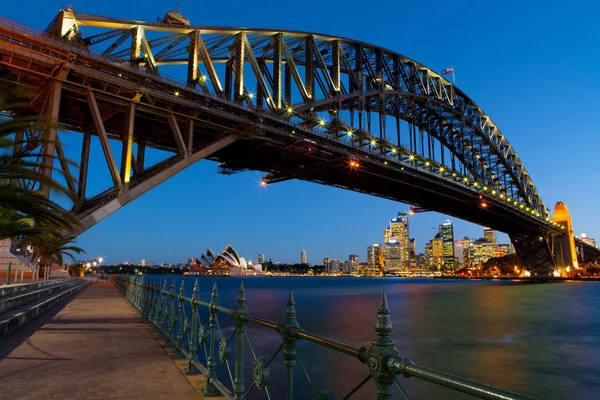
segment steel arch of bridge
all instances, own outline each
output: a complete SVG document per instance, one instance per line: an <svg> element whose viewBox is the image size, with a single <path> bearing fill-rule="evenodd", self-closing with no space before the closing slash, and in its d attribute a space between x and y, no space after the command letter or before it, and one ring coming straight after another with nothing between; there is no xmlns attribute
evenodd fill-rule
<svg viewBox="0 0 600 400"><path fill-rule="evenodd" d="M81 163L88 157L90 132L100 137L115 187L91 199L84 193L87 165L76 186L83 218L117 197L130 201L152 185L136 186L145 180L155 180L155 185L199 159L210 156L242 137L269 142L272 134L285 134L288 146L311 137L344 155L391 169L411 171L412 177L447 182L454 194L465 198L483 198L499 206L498 210L514 216L530 231L522 240L542 240L538 233L562 234L549 215L522 164L502 134L485 114L463 93L436 73L408 58L378 47L350 40L308 33L234 28L193 27L186 25L186 21L168 18L156 23L121 20L76 13L69 9L60 12L42 35L4 23L10 33L2 39L14 48L0 63L13 68L22 84L49 87L45 94L40 93L36 98L59 98L86 104L90 107L77 121L73 113L81 108L58 111L59 102L48 111L69 129L85 132ZM145 170L143 158L145 145L177 153L170 159L153 169ZM153 137L145 137L132 128L141 114L148 121L156 121L168 127ZM159 74L160 68L181 65L187 70L187 82L178 82ZM109 150L108 139L123 140L122 164L120 173ZM268 172L267 179L273 181L299 177L288 171L256 168ZM398 200L408 200L397 193L384 193L342 184L343 187ZM198 127L213 129L212 144L205 139L198 141ZM226 161L223 169L233 171L244 168ZM110 122L116 116L126 123L126 128ZM94 126L85 129L83 118L91 118ZM23 31L26 37L12 37L11 31ZM336 186L340 183L310 178L315 181ZM132 140L138 146L137 162L132 147ZM367 173L383 178L381 169ZM223 136L214 131L215 126L223 130ZM387 177L392 181L407 182Z"/></svg>
<svg viewBox="0 0 600 400"><path fill-rule="evenodd" d="M362 137L368 147L374 138L381 153L393 153L400 158L416 157L430 160L432 170L435 163L435 149L430 144L425 152L423 143L419 146L419 135L424 132L440 143L438 157L449 151L455 168L454 159L466 169L464 175L481 185L509 198L545 218L550 217L525 167L503 134L485 113L465 94L432 70L402 55L376 46L341 38L311 33L258 29L199 27L187 26L185 19L153 23L123 20L72 12L60 24L50 25L47 33L60 28L60 36L89 48L98 48L101 54L114 60L140 66L154 73L162 66L183 64L187 66L188 83L222 98L256 108L265 108L272 112L313 126L325 123L323 127L333 134L353 133ZM400 147L401 120L408 122L409 145L405 150ZM377 114L395 118L395 144L386 126L387 118L377 118ZM88 27L103 28L102 32L86 37L80 33ZM216 70L219 63L225 63L224 79ZM373 118L380 121L374 135L370 122ZM350 114L349 123L340 119L343 110ZM322 119L318 112L330 113L329 120ZM437 162L443 169L444 162Z"/></svg>

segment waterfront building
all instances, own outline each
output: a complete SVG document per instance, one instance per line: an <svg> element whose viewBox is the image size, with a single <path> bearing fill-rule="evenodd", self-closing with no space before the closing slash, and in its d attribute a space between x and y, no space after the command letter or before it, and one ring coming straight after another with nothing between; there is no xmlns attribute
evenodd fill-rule
<svg viewBox="0 0 600 400"><path fill-rule="evenodd" d="M404 268L402 257L402 250L400 242L392 239L386 244L384 265L386 273L396 273L401 272Z"/></svg>
<svg viewBox="0 0 600 400"><path fill-rule="evenodd" d="M494 257L495 253L496 245L488 241L484 238L476 239L472 244L472 253L471 257L472 265L481 265L491 258Z"/></svg>
<svg viewBox="0 0 600 400"><path fill-rule="evenodd" d="M409 241L410 245L409 255L411 263L411 267L416 258L417 253L416 248L416 240L415 238L411 238Z"/></svg>
<svg viewBox="0 0 600 400"><path fill-rule="evenodd" d="M512 254L514 253L514 249L511 244L499 244L498 243L497 248L501 253L501 256Z"/></svg>
<svg viewBox="0 0 600 400"><path fill-rule="evenodd" d="M300 264L307 264L307 252L304 250L301 251L300 260Z"/></svg>
<svg viewBox="0 0 600 400"><path fill-rule="evenodd" d="M463 265L468 268L472 266L472 257L471 253L472 251L471 247L472 245L471 241L468 237L464 237L462 240L462 245L463 261Z"/></svg>
<svg viewBox="0 0 600 400"><path fill-rule="evenodd" d="M427 267L431 269L440 271L442 269L444 261L444 251L442 238L441 233L438 232L432 240L426 244L425 249L425 253L427 261Z"/></svg>
<svg viewBox="0 0 600 400"><path fill-rule="evenodd" d="M486 227L484 229L484 238L489 242L495 244L493 245L497 245L497 240L496 231L490 228Z"/></svg>
<svg viewBox="0 0 600 400"><path fill-rule="evenodd" d="M421 269L428 268L427 258L426 254L420 253L415 256L415 261L416 267Z"/></svg>
<svg viewBox="0 0 600 400"><path fill-rule="evenodd" d="M141 266L144 267L146 266L146 262L145 259L142 259L141 262Z"/></svg>
<svg viewBox="0 0 600 400"><path fill-rule="evenodd" d="M383 250L380 244L376 243L367 248L367 262L369 265L378 266L382 270L384 265L383 260Z"/></svg>
<svg viewBox="0 0 600 400"><path fill-rule="evenodd" d="M357 273L359 268L359 263L360 263L358 255L349 255L349 260L351 267L351 272L353 273Z"/></svg>
<svg viewBox="0 0 600 400"><path fill-rule="evenodd" d="M348 274L352 273L353 271L352 264L350 260L345 260L343 264L343 273Z"/></svg>
<svg viewBox="0 0 600 400"><path fill-rule="evenodd" d="M332 274L336 274L340 272L340 264L338 260L336 259L330 259L327 266L327 273Z"/></svg>
<svg viewBox="0 0 600 400"><path fill-rule="evenodd" d="M260 253L258 256L258 262L259 264L263 264L264 263L265 257L264 253Z"/></svg>
<svg viewBox="0 0 600 400"><path fill-rule="evenodd" d="M592 238L586 237L588 236L584 233L582 233L581 236L580 240L585 243L594 247L596 247L596 243L594 239Z"/></svg>
<svg viewBox="0 0 600 400"><path fill-rule="evenodd" d="M397 216L391 220L389 230L390 228L390 233L389 242L395 241L399 243L400 247L400 260L401 268L409 268L411 259L410 256L410 252L409 223L407 214L403 212L398 212ZM384 244L387 248L387 243Z"/></svg>
<svg viewBox="0 0 600 400"><path fill-rule="evenodd" d="M328 265L330 260L328 257L325 257L323 260L322 265L327 268Z"/></svg>
<svg viewBox="0 0 600 400"><path fill-rule="evenodd" d="M453 271L455 267L454 246L453 224L449 221L440 225L439 228L442 241L443 249L443 268L446 272Z"/></svg>

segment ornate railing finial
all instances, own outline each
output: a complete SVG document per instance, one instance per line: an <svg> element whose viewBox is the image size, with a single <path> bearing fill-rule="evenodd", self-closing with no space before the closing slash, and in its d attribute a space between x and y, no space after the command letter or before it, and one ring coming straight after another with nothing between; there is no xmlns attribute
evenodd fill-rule
<svg viewBox="0 0 600 400"><path fill-rule="evenodd" d="M386 339L392 340L390 339L392 328L392 324L389 312L386 293L382 291L382 294L378 310L376 325L375 329L378 338L377 341L382 344L386 344L390 343Z"/></svg>
<svg viewBox="0 0 600 400"><path fill-rule="evenodd" d="M286 325L289 326L293 326L297 328L299 327L299 325L296 319L296 312L294 299L293 295L293 291L290 290L287 303L286 314Z"/></svg>
<svg viewBox="0 0 600 400"><path fill-rule="evenodd" d="M242 282L239 289L238 293L237 302L236 313L242 315L247 315L248 313L248 307L247 309L245 290L243 282Z"/></svg>

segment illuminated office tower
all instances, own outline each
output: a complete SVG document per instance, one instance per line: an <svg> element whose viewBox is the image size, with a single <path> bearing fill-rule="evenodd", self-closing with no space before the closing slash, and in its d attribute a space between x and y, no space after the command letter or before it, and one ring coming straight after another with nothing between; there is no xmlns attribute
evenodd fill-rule
<svg viewBox="0 0 600 400"><path fill-rule="evenodd" d="M455 263L454 256L454 242L453 227L452 222L448 221L439 226L440 233L442 241L443 249L443 269L448 272L453 271Z"/></svg>
<svg viewBox="0 0 600 400"><path fill-rule="evenodd" d="M380 244L377 243L372 245L367 248L367 263L370 265L380 267L378 268L383 269L383 253L382 248Z"/></svg>
<svg viewBox="0 0 600 400"><path fill-rule="evenodd" d="M391 235L389 239L390 242L398 242L400 247L400 262L401 268L410 268L411 261L410 254L409 224L407 214L402 212L398 212L397 217L391 219L390 228Z"/></svg>

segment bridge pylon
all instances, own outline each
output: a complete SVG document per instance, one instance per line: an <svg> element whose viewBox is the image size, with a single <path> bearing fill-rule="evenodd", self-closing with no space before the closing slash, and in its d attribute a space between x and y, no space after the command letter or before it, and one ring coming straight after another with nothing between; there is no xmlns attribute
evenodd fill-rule
<svg viewBox="0 0 600 400"><path fill-rule="evenodd" d="M565 232L563 235L554 237L555 258L558 272L562 274L569 272L571 268L577 268L578 264L574 234L570 215L566 204L562 202L557 202L554 211L554 221L565 228Z"/></svg>

